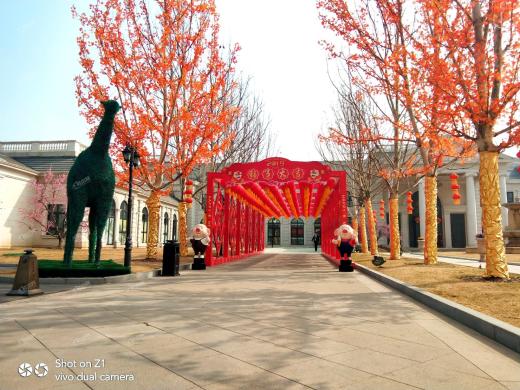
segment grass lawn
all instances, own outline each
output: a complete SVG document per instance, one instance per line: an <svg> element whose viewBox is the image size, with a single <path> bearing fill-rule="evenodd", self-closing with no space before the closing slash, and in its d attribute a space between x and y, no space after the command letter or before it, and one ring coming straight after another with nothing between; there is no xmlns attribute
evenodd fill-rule
<svg viewBox="0 0 520 390"><path fill-rule="evenodd" d="M406 258L399 260L387 260L382 267L375 266L371 263L372 255L355 253L353 257L354 261L374 270L448 299L516 326L520 328L520 275L510 273L511 281L490 281L483 278L485 270L471 267L459 266L447 263L439 263L435 265L425 265L421 260ZM389 255L383 254L386 259Z"/></svg>

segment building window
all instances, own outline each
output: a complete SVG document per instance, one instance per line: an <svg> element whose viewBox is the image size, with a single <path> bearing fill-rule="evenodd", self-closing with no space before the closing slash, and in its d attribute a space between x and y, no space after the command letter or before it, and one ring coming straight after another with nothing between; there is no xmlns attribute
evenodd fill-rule
<svg viewBox="0 0 520 390"><path fill-rule="evenodd" d="M272 246L276 245L280 245L280 222L279 220L275 218L271 218L268 222L267 227L267 232L268 244Z"/></svg>
<svg viewBox="0 0 520 390"><path fill-rule="evenodd" d="M126 201L123 201L120 206L120 214L119 218L120 218L119 239L120 244L121 243L125 243L126 241L126 231L128 215L128 206Z"/></svg>
<svg viewBox="0 0 520 390"><path fill-rule="evenodd" d="M291 222L291 245L304 245L304 223L302 219L293 219Z"/></svg>
<svg viewBox="0 0 520 390"><path fill-rule="evenodd" d="M106 240L107 245L113 245L114 241L114 232L115 210L115 204L114 199L111 204L111 209L110 209L107 221L105 228Z"/></svg>
<svg viewBox="0 0 520 390"><path fill-rule="evenodd" d="M163 220L163 243L164 243L168 240L169 232L169 216L167 212L165 212Z"/></svg>
<svg viewBox="0 0 520 390"><path fill-rule="evenodd" d="M317 218L314 223L314 233L318 234L319 235L321 231L321 218Z"/></svg>
<svg viewBox="0 0 520 390"><path fill-rule="evenodd" d="M172 239L175 241L177 241L177 227L178 223L177 216L176 214L173 215L172 226Z"/></svg>
<svg viewBox="0 0 520 390"><path fill-rule="evenodd" d="M514 192L511 191L510 193L508 190L507 195L507 203L514 203Z"/></svg>
<svg viewBox="0 0 520 390"><path fill-rule="evenodd" d="M144 207L142 211L142 217L141 222L142 220L142 229L141 233L142 235L141 242L143 243L147 243L148 233L148 211L146 207Z"/></svg>
<svg viewBox="0 0 520 390"><path fill-rule="evenodd" d="M351 192L347 192L347 206L350 207L354 206L353 199L350 193Z"/></svg>
<svg viewBox="0 0 520 390"><path fill-rule="evenodd" d="M65 225L65 204L47 204L47 225L46 234L48 235L55 236L64 231Z"/></svg>

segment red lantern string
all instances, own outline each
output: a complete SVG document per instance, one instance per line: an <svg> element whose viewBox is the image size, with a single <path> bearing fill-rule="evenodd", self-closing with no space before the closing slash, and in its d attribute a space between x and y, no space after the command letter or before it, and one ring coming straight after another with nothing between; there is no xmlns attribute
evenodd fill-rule
<svg viewBox="0 0 520 390"><path fill-rule="evenodd" d="M452 173L450 176L452 195L452 197L454 205L459 205L461 197L459 191L460 187L457 182L458 176L456 173Z"/></svg>
<svg viewBox="0 0 520 390"><path fill-rule="evenodd" d="M407 212L409 215L413 214L413 207L412 192L408 191L407 194L407 201L406 199L407 207Z"/></svg>

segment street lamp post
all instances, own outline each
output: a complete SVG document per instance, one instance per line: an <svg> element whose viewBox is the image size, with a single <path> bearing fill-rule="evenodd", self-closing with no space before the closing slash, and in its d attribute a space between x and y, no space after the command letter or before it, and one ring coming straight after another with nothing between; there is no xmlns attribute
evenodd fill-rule
<svg viewBox="0 0 520 390"><path fill-rule="evenodd" d="M132 221L132 196L133 174L133 167L138 168L140 163L139 160L139 155L137 151L133 146L127 145L122 152L124 160L129 166L129 181L128 204L128 210L126 231L126 235L124 255L124 267L131 267L132 235L131 237Z"/></svg>

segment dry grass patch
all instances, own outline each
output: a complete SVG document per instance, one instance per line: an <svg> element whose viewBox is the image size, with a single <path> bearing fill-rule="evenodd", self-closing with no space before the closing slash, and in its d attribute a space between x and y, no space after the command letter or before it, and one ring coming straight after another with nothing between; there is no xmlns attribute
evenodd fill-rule
<svg viewBox="0 0 520 390"><path fill-rule="evenodd" d="M421 261L416 259L404 258L400 260L389 260L381 267L374 266L371 262L373 256L355 253L354 261L367 267L397 279L448 299L511 324L520 328L520 275L512 274L510 281L494 280L485 280L484 275L484 269L460 266L447 263L439 263L435 265L426 265Z"/></svg>

